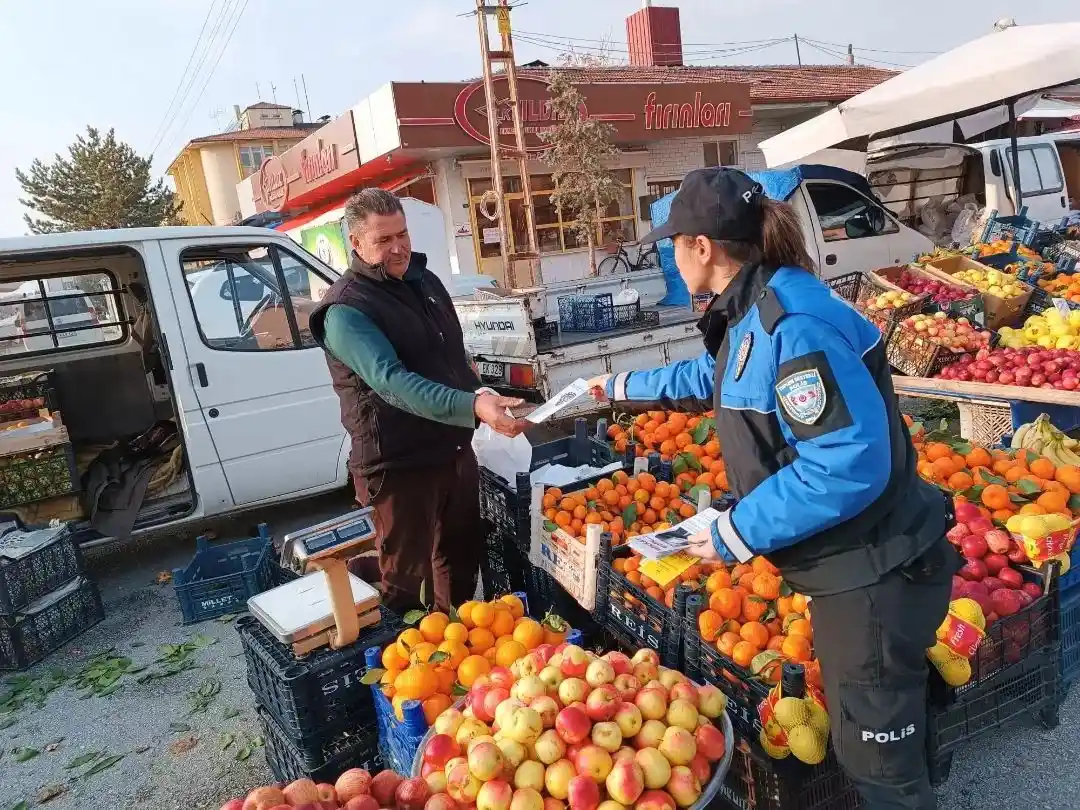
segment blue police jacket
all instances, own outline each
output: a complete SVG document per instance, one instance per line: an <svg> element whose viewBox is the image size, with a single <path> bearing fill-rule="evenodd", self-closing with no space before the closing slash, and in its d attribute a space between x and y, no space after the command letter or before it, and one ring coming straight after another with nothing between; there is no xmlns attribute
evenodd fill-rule
<svg viewBox="0 0 1080 810"><path fill-rule="evenodd" d="M887 572L915 560L945 533L946 500L941 492L917 476L915 452L897 404L882 335L875 326L810 273L797 267L743 266L724 293L715 297L700 324L707 350L701 356L658 369L618 374L608 381L607 394L612 400L695 411L712 404L729 483L738 502L712 526L714 547L725 560L745 562L755 555L766 555L795 588L810 595L832 593L870 584Z"/></svg>

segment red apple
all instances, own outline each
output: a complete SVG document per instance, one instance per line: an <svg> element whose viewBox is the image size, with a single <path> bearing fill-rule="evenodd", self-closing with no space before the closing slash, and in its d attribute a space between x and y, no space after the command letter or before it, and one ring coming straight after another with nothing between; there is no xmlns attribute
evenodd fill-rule
<svg viewBox="0 0 1080 810"><path fill-rule="evenodd" d="M987 566L979 559L968 559L960 570L960 576L970 581L981 581L987 576Z"/></svg>
<svg viewBox="0 0 1080 810"><path fill-rule="evenodd" d="M1009 566L1009 559L1002 553L989 553L982 559L987 568L989 575L996 576L1003 569Z"/></svg>
<svg viewBox="0 0 1080 810"><path fill-rule="evenodd" d="M982 535L968 535L960 540L960 546L963 556L969 559L982 559L986 554L988 550L988 546Z"/></svg>

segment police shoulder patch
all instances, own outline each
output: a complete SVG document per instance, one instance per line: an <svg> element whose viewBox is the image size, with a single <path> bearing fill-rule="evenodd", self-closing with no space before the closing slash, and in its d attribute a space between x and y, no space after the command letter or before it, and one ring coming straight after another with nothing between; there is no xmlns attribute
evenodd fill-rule
<svg viewBox="0 0 1080 810"><path fill-rule="evenodd" d="M797 422L806 425L813 425L820 419L825 410L827 397L822 377L817 367L793 373L778 382L775 387L780 402L786 414Z"/></svg>
<svg viewBox="0 0 1080 810"><path fill-rule="evenodd" d="M753 332L747 332L740 344L737 354L734 375L734 381L739 381L744 372L752 350L753 344Z"/></svg>

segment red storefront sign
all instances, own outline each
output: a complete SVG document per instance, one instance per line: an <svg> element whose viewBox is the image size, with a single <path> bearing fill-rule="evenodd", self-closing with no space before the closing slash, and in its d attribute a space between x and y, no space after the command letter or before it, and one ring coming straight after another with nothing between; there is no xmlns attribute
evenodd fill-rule
<svg viewBox="0 0 1080 810"><path fill-rule="evenodd" d="M258 187L257 192L263 204L262 210L277 212L282 210L288 200L289 185L284 165L280 156L273 156L266 159L255 176L255 183Z"/></svg>

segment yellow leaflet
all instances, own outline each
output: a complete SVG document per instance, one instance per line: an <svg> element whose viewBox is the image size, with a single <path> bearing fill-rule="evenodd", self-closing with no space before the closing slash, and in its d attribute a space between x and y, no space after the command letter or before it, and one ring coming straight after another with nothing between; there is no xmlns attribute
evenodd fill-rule
<svg viewBox="0 0 1080 810"><path fill-rule="evenodd" d="M694 564L701 561L697 558L684 553L679 553L656 560L643 560L638 570L644 575L657 582L662 589Z"/></svg>

